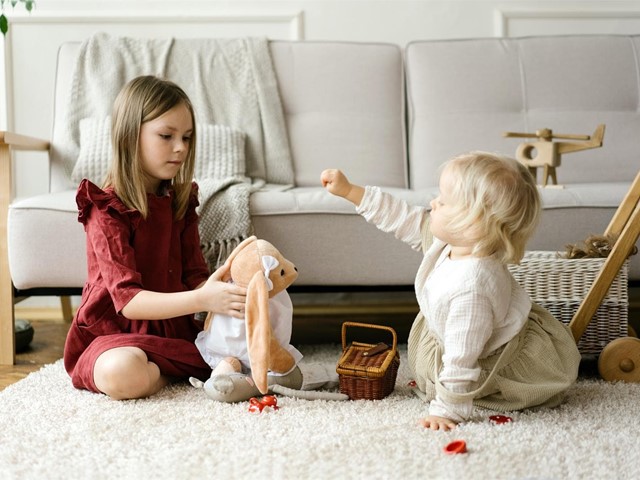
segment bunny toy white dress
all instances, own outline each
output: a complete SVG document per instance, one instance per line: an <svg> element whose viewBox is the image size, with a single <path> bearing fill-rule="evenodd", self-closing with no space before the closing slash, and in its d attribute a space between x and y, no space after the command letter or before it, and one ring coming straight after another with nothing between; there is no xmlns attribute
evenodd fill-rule
<svg viewBox="0 0 640 480"><path fill-rule="evenodd" d="M245 320L232 317L227 315L215 314L212 319L208 329L200 332L195 341L196 346L207 364L213 369L226 357L235 357L242 363L243 373L249 373L251 369L247 344L247 337ZM294 367L287 372L281 373L269 372L269 375L285 375L294 369L303 356L297 349L290 344L292 329L292 321L293 307L289 294L284 290L269 299L269 308L272 330L272 334L280 344L291 354L295 361Z"/></svg>

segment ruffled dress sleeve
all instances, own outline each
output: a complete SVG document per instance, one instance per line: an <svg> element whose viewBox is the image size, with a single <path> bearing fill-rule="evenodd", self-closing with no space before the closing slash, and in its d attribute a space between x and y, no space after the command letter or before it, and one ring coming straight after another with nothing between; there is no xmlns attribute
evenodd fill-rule
<svg viewBox="0 0 640 480"><path fill-rule="evenodd" d="M132 243L134 232L141 219L140 212L127 208L110 189L105 191L86 179L80 183L76 197L79 214L78 219L84 226L87 238L87 254L89 282L99 282L108 290L118 314L133 297L143 289L142 277L136 266L135 252Z"/></svg>
<svg viewBox="0 0 640 480"><path fill-rule="evenodd" d="M135 227L140 220L142 215L135 209L128 209L120 200L113 191L109 190L105 191L100 188L89 180L83 179L78 188L76 196L76 201L79 213L78 217L78 221L86 226L86 222L91 211L95 207L100 210L105 211L109 210L113 213L127 216Z"/></svg>

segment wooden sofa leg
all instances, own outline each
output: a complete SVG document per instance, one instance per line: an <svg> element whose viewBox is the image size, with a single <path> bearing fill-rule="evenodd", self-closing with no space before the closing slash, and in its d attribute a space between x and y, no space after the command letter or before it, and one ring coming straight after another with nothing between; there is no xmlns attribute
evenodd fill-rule
<svg viewBox="0 0 640 480"><path fill-rule="evenodd" d="M0 272L0 301L0 365L13 365L15 362L15 330L14 315L13 288L10 279L5 277L9 277L7 269L2 266Z"/></svg>
<svg viewBox="0 0 640 480"><path fill-rule="evenodd" d="M11 199L11 158L9 147L3 142L0 146L0 365L13 365L15 361L15 337L13 287L9 269L7 245L7 224L8 210Z"/></svg>
<svg viewBox="0 0 640 480"><path fill-rule="evenodd" d="M73 313L71 301L71 296L61 296L60 298L63 321L67 323L71 322L73 318Z"/></svg>

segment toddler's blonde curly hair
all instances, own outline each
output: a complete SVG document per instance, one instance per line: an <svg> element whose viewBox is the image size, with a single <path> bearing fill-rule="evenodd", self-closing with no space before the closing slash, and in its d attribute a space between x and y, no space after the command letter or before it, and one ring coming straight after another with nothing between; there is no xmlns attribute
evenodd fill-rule
<svg viewBox="0 0 640 480"><path fill-rule="evenodd" d="M442 166L456 178L453 188L454 213L449 228L456 232L474 232L476 242L472 254L479 256L495 255L503 263L519 263L524 254L526 245L538 224L541 208L541 200L535 180L526 167L513 158L488 152L474 151L452 158Z"/></svg>

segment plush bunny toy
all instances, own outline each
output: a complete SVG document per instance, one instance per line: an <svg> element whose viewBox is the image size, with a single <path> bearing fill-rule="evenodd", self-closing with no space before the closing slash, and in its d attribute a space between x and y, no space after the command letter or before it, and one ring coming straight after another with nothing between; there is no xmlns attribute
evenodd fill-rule
<svg viewBox="0 0 640 480"><path fill-rule="evenodd" d="M204 383L192 377L190 381L195 387L203 387L208 395L213 399L226 402L237 402L284 387L279 393L291 394L302 386L303 376L297 365L303 355L290 344L293 308L291 300L286 290L298 277L297 268L270 243L252 236L237 246L226 261L231 263L230 274L233 282L247 288L244 320L218 314L208 316L203 330L196 339L196 345L204 359L213 369L210 380ZM305 398L326 398L322 395L306 396L301 392L298 396ZM337 395L327 392L314 392L320 394Z"/></svg>

